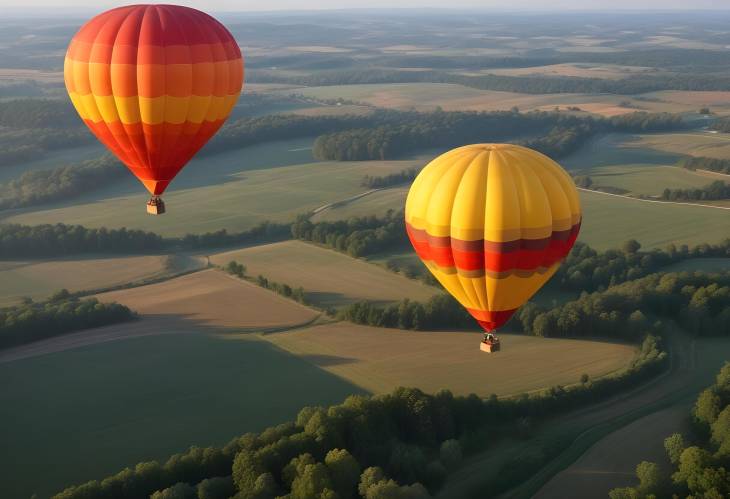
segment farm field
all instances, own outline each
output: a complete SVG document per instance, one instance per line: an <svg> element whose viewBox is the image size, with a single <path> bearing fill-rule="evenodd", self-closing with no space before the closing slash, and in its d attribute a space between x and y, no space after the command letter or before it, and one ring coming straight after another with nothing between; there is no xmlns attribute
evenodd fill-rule
<svg viewBox="0 0 730 499"><path fill-rule="evenodd" d="M339 85L297 88L296 92L305 96L320 99L333 99L340 98L382 107L402 109L432 110L438 106L448 111L470 110L483 111L508 110L515 106L524 111L536 109L549 110L559 107L577 106L585 111L600 115L610 116L644 110L651 112L696 112L701 105L694 102L704 100L693 95L705 92L679 92L658 96L647 94L636 97L610 94L524 94L512 92L482 90L457 84L441 83L394 83L392 84L369 84ZM275 90L283 94L292 93L288 90Z"/></svg>
<svg viewBox="0 0 730 499"><path fill-rule="evenodd" d="M154 255L150 256L102 256L77 259L64 259L45 261L0 261L0 306L15 303L22 297L30 297L34 299L43 299L54 292L64 288L72 292L105 288L155 278L204 267L207 262L202 258L178 255Z"/></svg>
<svg viewBox="0 0 730 499"><path fill-rule="evenodd" d="M164 195L168 211L163 217L150 217L145 212L146 192L132 180L124 195L100 192L92 199L75 199L61 205L10 215L4 222L32 224L65 222L93 227L123 227L150 230L169 237L225 229L231 232L244 230L264 221L290 222L298 215L332 202L342 200L367 190L360 185L364 175L386 175L416 165L424 164L422 160L301 163L279 167L289 161L260 157L260 163L250 164L247 149L211 157L210 161L224 162L224 155L232 162L227 173L213 171L207 175L195 168L202 163L189 165L203 184L194 188L191 178L176 181L170 191ZM293 150L286 154L311 157L310 140L298 142L305 151ZM297 142L291 141L285 147L291 147ZM276 146L268 145L269 151Z"/></svg>
<svg viewBox="0 0 730 499"><path fill-rule="evenodd" d="M504 396L561 384L577 383L583 372L595 377L621 369L634 357L635 349L632 345L585 340L547 339L511 334L502 334L503 352L487 359L479 349L480 334L475 330L471 332L418 332L360 326L343 322L266 335L265 339L362 388L375 393L388 392L399 386L417 387L428 393L434 393L441 389L448 389L458 394L475 393L483 397L493 394Z"/></svg>
<svg viewBox="0 0 730 499"><path fill-rule="evenodd" d="M362 260L353 258L335 251L299 241L287 241L211 255L211 262L222 266L233 259L247 266L247 274L254 277L260 274L271 280L295 287L304 287L306 299L315 305L324 308L337 307L358 301L366 300L383 304L407 298L418 301L425 301L432 296L439 293L438 289L404 277Z"/></svg>
<svg viewBox="0 0 730 499"><path fill-rule="evenodd" d="M678 189L700 188L709 184L713 179L696 172L675 166L653 165L621 165L619 166L608 166L597 169L590 174L594 186L609 186L622 189L633 195L660 196L665 188Z"/></svg>
<svg viewBox="0 0 730 499"><path fill-rule="evenodd" d="M313 216L312 221L330 221L345 220L352 217L368 215L376 215L380 216L385 215L388 210L402 210L405 204L409 186L385 188L352 201L337 204L322 211Z"/></svg>
<svg viewBox="0 0 730 499"><path fill-rule="evenodd" d="M361 389L265 342L249 336L235 341L202 333L194 327L176 326L174 333L109 342L0 364L0 425L5 429L0 463L6 477L14 477L0 482L0 496L8 498L27 497L34 493L47 497L69 485L107 476L142 460L163 459L190 446L223 445L236 436L293 419L301 408L308 405L332 405ZM43 481L37 481L39 469L43 474Z"/></svg>
<svg viewBox="0 0 730 499"><path fill-rule="evenodd" d="M210 269L151 285L99 294L97 298L101 301L114 301L124 304L145 317L176 317L213 331L225 331L231 328L238 330L290 327L313 321L319 314L315 311L260 287L216 270Z"/></svg>
<svg viewBox="0 0 730 499"><path fill-rule="evenodd" d="M640 147L645 147L680 155L703 156L714 158L723 159L730 157L730 135L718 133L698 132L689 132L685 133L655 134L642 135L636 145Z"/></svg>
<svg viewBox="0 0 730 499"><path fill-rule="evenodd" d="M41 170L48 170L79 163L86 160L96 159L107 153L106 149L100 144L96 143L89 144L65 149L58 149L51 152L47 153L41 158L29 161L25 161L10 165L6 165L0 168L0 183L4 183L19 177L25 172Z"/></svg>
<svg viewBox="0 0 730 499"><path fill-rule="evenodd" d="M655 74L661 72L655 68L635 66L626 66L611 64L573 63L564 63L541 66L537 66L522 68L500 68L486 69L475 74L490 74L510 76L530 76L534 75L547 76L579 77L586 78L600 78L604 79L617 80L641 74Z"/></svg>

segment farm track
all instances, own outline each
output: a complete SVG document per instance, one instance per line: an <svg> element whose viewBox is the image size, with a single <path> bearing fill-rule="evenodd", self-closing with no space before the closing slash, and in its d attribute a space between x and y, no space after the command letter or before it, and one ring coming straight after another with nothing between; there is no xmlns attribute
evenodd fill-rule
<svg viewBox="0 0 730 499"><path fill-rule="evenodd" d="M577 189L581 191L605 195L615 197L628 199L636 201L651 203L674 205L681 205L698 207L711 208L725 210L730 210L730 207L726 207L713 205L709 205L697 203L680 202L672 201L664 201L644 199L633 197L632 196L609 193L601 191L577 187Z"/></svg>

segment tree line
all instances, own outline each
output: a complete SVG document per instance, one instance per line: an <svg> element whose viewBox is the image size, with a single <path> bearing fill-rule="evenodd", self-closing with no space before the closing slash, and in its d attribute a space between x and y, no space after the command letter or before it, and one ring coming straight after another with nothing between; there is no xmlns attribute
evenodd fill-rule
<svg viewBox="0 0 730 499"><path fill-rule="evenodd" d="M271 290L280 295L306 305L308 304L303 287L292 287L287 284L272 281L262 275L258 275L255 279L249 279L261 287ZM242 279L248 279L247 270L246 266L236 261L230 261L222 268L228 273Z"/></svg>
<svg viewBox="0 0 730 499"><path fill-rule="evenodd" d="M76 126L63 129L51 128L41 128L19 129L13 128L0 131L0 167L19 163L23 161L31 161L43 157L46 151L71 147L91 142L93 137L84 126Z"/></svg>
<svg viewBox="0 0 730 499"><path fill-rule="evenodd" d="M691 411L691 438L689 442L681 433L675 433L664 440L664 446L670 465L669 470L654 462L643 461L636 466L636 475L639 481L638 486L613 489L608 496L612 499L645 499L657 497L674 497L721 498L730 496L730 363L726 362L717 375L714 384L700 393Z"/></svg>
<svg viewBox="0 0 730 499"><path fill-rule="evenodd" d="M41 302L37 302L27 299L20 305L0 309L0 349L7 348L74 331L118 323L133 320L136 316L130 309L117 303L101 303L96 298L82 299L74 298L66 289L53 294L49 300Z"/></svg>
<svg viewBox="0 0 730 499"><path fill-rule="evenodd" d="M585 243L577 242L560 267L555 277L560 283L563 289L579 292L601 290L629 280L637 279L662 270L669 265L690 259L711 257L730 258L730 238L716 244L701 244L691 248L686 245L677 246L673 244L668 245L666 249L655 249L648 251L640 251L642 245L636 240L627 240L620 249L610 249L599 253Z"/></svg>
<svg viewBox="0 0 730 499"><path fill-rule="evenodd" d="M420 167L413 167L383 176L374 176L366 175L361 182L361 186L373 189L381 188L410 183L414 180L420 171Z"/></svg>
<svg viewBox="0 0 730 499"><path fill-rule="evenodd" d="M33 170L23 173L19 178L0 185L0 210L30 206L57 201L78 196L92 189L105 185L116 177L127 174L127 169L117 160L108 154L93 160L84 161L76 165L70 165L48 170Z"/></svg>
<svg viewBox="0 0 730 499"><path fill-rule="evenodd" d="M665 188L661 196L661 200L672 201L695 201L718 200L730 198L730 185L721 180L717 180L700 188L688 189L677 188L673 189Z"/></svg>
<svg viewBox="0 0 730 499"><path fill-rule="evenodd" d="M206 499L270 499L274 497L288 497L292 499L330 498L399 499L426 499L440 487L448 474L458 469L463 457L479 452L501 438L525 434L541 419L612 395L657 373L666 366L666 357L655 337L648 336L632 366L620 372L593 381L584 377L580 383L566 387L558 386L539 392L506 399L456 396L445 390L431 396L411 388L399 388L390 394L350 396L341 404L328 407L304 407L294 421L235 438L224 447L192 448L186 453L174 455L162 464L156 461L143 462L109 477L69 488L55 495L54 499L108 498L123 497L129 499L153 497L157 499L187 497ZM499 483L503 490L523 480L512 469L510 481ZM544 462L530 463L539 468Z"/></svg>
<svg viewBox="0 0 730 499"><path fill-rule="evenodd" d="M709 125L709 129L717 131L724 133L730 133L730 119L726 118L717 118Z"/></svg>
<svg viewBox="0 0 730 499"><path fill-rule="evenodd" d="M619 131L627 132L673 130L683 126L681 116L667 113L652 114L640 112L609 118L580 117L563 113L536 111L524 113L514 110L491 112L442 112L390 115L393 119L387 123L367 128L343 130L321 135L314 141L313 154L315 158L323 160L358 160L389 159L426 148L452 148L466 143L483 142L487 136L490 141L510 140L521 135L535 135L539 137L517 142L554 157L559 157L574 151L585 143L586 139L600 132Z"/></svg>
<svg viewBox="0 0 730 499"><path fill-rule="evenodd" d="M347 220L331 222L327 221L313 222L306 216L300 216L291 226L291 236L296 239L318 243L348 254L354 257L358 257L372 254L396 247L402 247L408 244L403 212L390 210L382 218L374 215L365 217L353 217Z"/></svg>
<svg viewBox="0 0 730 499"><path fill-rule="evenodd" d="M730 175L730 159L722 159L703 157L688 157L678 161L678 166L692 170L706 170Z"/></svg>
<svg viewBox="0 0 730 499"><path fill-rule="evenodd" d="M647 74L633 75L617 80L597 78L531 75L527 76L512 76L492 74L468 75L436 70L410 71L387 69L368 68L322 71L301 75L285 75L280 72L256 71L249 78L250 82L263 83L278 83L302 86L323 86L367 84L420 83L440 83L457 84L482 90L514 92L528 94L580 93L633 95L664 90L720 91L730 88L730 76L693 72L655 75Z"/></svg>
<svg viewBox="0 0 730 499"><path fill-rule="evenodd" d="M659 332L664 324L652 318L672 319L691 334L706 336L717 335L730 336L730 272L712 273L683 273L652 274L645 277L613 286L604 291L582 294L579 299L552 307L549 311L530 302L515 314L525 333L545 337L599 336L630 339L635 339L647 330Z"/></svg>

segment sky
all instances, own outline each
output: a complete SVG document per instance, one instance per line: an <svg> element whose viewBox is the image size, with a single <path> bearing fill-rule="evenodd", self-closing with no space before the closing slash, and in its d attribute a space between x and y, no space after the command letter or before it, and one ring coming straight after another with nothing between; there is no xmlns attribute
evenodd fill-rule
<svg viewBox="0 0 730 499"><path fill-rule="evenodd" d="M129 0L125 1L103 0L0 0L0 7L12 10L27 11L42 8L56 10L80 9L97 11L130 3L174 3L186 5L208 11L256 11L334 9L391 7L410 8L426 7L431 8L477 8L484 9L546 11L567 10L664 10L730 9L730 0L542 0L450 0L446 2L442 0L370 0L268 0L264 2L260 0Z"/></svg>

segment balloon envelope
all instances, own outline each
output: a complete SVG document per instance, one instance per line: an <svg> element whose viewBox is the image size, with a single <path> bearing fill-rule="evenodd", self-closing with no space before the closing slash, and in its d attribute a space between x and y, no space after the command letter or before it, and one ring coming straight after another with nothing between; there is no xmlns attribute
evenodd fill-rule
<svg viewBox="0 0 730 499"><path fill-rule="evenodd" d="M556 163L546 156L524 147L506 144L476 144L455 149L436 158L423 169L414 181L407 197L405 215L407 232L417 254L435 277L469 312L487 332L501 326L552 276L575 242L581 224L581 211L578 193L570 176Z"/></svg>
<svg viewBox="0 0 730 499"><path fill-rule="evenodd" d="M72 103L88 127L139 179L153 195L161 194L173 178L191 158L220 128L238 99L243 83L243 62L239 47L233 37L223 25L205 13L186 7L170 5L131 5L110 10L95 17L82 27L69 43L64 66L65 83Z"/></svg>

